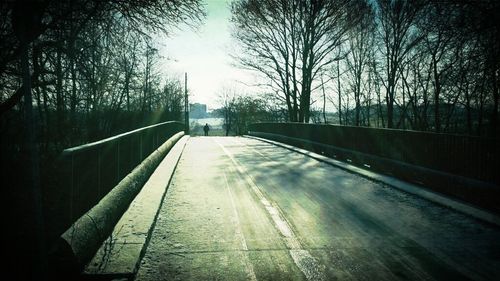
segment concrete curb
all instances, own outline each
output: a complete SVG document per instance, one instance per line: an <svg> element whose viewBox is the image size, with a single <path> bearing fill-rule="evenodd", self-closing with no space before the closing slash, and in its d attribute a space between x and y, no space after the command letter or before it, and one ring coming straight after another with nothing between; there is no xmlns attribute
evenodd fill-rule
<svg viewBox="0 0 500 281"><path fill-rule="evenodd" d="M158 166L171 149L184 134L184 132L179 132L170 138L135 168L123 179L96 205L81 217L67 230L62 234L54 252L52 261L53 269L55 275L71 275L81 271L86 264L90 261L103 242L112 232L115 226L127 209L132 201L140 191Z"/></svg>
<svg viewBox="0 0 500 281"><path fill-rule="evenodd" d="M101 246L92 260L88 263L83 274L92 276L103 275L117 277L127 276L129 277L134 276L138 269L142 258L149 241L150 235L154 228L158 214L165 196L173 174L189 137L184 135L175 145L154 171L149 179L118 222L114 228L112 233Z"/></svg>
<svg viewBox="0 0 500 281"><path fill-rule="evenodd" d="M458 201L407 182L395 178L390 176L380 174L352 165L328 157L303 149L299 148L279 142L263 138L253 136L245 135L245 137L269 143L310 157L314 159L340 168L349 172L358 174L368 179L383 183L406 192L416 195L433 202L460 212L475 218L495 225L500 227L500 217L494 214L463 202Z"/></svg>
<svg viewBox="0 0 500 281"><path fill-rule="evenodd" d="M167 191L168 186L187 141L190 136L184 136L174 146L158 166L144 186L114 228L112 233L101 246L93 258L85 268L84 274L88 276L94 276L132 277L137 271L149 241L150 235L153 230L159 210Z"/></svg>

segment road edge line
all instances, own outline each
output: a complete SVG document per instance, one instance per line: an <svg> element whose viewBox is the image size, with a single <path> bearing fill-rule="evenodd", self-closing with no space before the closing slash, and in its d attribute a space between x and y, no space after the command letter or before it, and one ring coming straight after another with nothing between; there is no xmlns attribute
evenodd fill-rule
<svg viewBox="0 0 500 281"><path fill-rule="evenodd" d="M271 200L267 199L260 187L256 184L251 176L241 164L235 158L231 152L218 141L216 139L216 142L233 163L237 171L243 180L248 184L263 206L278 232L280 232L288 249L290 256L297 267L304 275L308 281L319 281L326 280L326 278L323 266L318 263L317 259L312 256L308 250L303 248L291 225L284 215L284 213L277 204L273 204Z"/></svg>

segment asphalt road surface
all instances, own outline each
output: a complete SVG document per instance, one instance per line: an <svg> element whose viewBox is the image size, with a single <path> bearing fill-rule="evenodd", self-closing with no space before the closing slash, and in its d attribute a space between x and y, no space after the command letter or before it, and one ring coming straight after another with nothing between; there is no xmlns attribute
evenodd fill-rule
<svg viewBox="0 0 500 281"><path fill-rule="evenodd" d="M280 147L256 140L236 137L195 137L188 141L168 189L146 252L135 280L471 280L500 280L500 229L414 196Z"/></svg>

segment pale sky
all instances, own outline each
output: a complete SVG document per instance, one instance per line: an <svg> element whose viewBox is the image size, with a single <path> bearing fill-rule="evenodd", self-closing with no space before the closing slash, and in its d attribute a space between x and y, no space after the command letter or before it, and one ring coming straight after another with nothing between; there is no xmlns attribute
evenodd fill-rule
<svg viewBox="0 0 500 281"><path fill-rule="evenodd" d="M233 65L235 60L229 55L235 44L230 34L230 20L231 14L229 6L230 0L205 0L207 16L203 24L196 30L186 27L176 30L167 37L159 38L159 54L164 57L164 62L161 66L162 72L184 78L184 72L188 72L188 88L190 92L190 103L197 102L207 104L210 109L218 107L218 93L224 88L238 88L247 91L252 91L239 82L252 84L254 80L254 74L248 71L244 71Z"/></svg>

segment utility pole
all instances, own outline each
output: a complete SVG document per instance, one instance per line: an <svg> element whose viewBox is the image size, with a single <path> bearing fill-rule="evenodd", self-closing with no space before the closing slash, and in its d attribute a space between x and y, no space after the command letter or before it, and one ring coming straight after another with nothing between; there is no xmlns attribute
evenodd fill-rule
<svg viewBox="0 0 500 281"><path fill-rule="evenodd" d="M189 134L189 105L187 91L187 71L185 74L185 134Z"/></svg>

